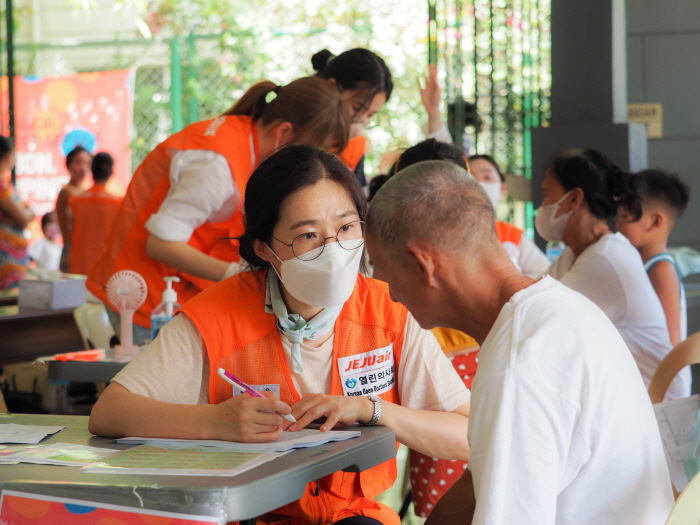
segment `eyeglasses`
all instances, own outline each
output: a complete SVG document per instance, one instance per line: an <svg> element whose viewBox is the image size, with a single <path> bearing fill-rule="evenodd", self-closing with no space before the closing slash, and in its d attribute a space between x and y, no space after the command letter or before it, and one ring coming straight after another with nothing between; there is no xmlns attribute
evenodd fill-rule
<svg viewBox="0 0 700 525"><path fill-rule="evenodd" d="M361 247L364 243L364 221L357 220L346 224L339 228L335 236L329 237L325 237L321 234L317 232L309 232L301 234L294 238L291 244L287 243L273 236L275 240L291 248L295 257L306 262L316 259L322 254L328 239L334 239L342 249L353 250Z"/></svg>

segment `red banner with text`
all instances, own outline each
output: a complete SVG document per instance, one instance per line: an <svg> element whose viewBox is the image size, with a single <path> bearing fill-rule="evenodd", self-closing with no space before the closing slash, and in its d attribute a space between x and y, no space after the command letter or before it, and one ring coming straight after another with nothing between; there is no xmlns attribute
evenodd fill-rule
<svg viewBox="0 0 700 525"><path fill-rule="evenodd" d="M131 177L130 141L133 111L134 76L131 70L86 73L59 77L15 77L16 109L16 126L15 165L18 196L34 210L38 217L54 209L56 198L62 186L68 182L69 175L65 165L65 157L76 145L81 145L93 154L104 150L115 158L114 172L109 188L123 194ZM5 76L3 86L5 104L7 104L7 81ZM93 184L89 176L85 183L86 188Z"/></svg>

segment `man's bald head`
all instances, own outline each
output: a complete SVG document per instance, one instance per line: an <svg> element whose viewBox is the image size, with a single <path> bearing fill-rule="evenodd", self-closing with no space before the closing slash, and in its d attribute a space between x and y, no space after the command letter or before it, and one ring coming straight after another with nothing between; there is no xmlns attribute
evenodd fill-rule
<svg viewBox="0 0 700 525"><path fill-rule="evenodd" d="M467 251L473 252L485 244L498 243L495 227L494 210L488 197L480 184L463 168L445 161L425 161L410 166L400 171L385 184L372 200L367 219L367 232L379 246L397 256L402 263L406 260L406 247L411 240L421 240L446 252Z"/></svg>

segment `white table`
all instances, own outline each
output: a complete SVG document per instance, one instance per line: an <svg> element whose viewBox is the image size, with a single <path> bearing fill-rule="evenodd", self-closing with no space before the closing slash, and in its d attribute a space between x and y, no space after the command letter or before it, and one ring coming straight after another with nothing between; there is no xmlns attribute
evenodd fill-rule
<svg viewBox="0 0 700 525"><path fill-rule="evenodd" d="M351 472L363 471L395 457L396 445L393 431L386 427L357 427L362 433L362 437L292 452L234 477L164 476L147 476L80 473L77 467L68 467L25 464L0 466L0 488L9 490L161 511L185 513L217 517L230 521L241 521L241 525L254 525L257 517L301 498L307 484L340 470ZM46 438L41 444L59 442L80 444L104 448L127 449L132 447L119 444L110 439L92 436L87 430L88 417L82 416L35 415L0 415L0 423L67 426L64 430Z"/></svg>

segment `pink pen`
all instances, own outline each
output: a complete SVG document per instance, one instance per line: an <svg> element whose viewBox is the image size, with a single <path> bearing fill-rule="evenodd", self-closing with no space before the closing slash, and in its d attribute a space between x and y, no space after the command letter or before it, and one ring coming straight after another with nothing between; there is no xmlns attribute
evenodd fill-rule
<svg viewBox="0 0 700 525"><path fill-rule="evenodd" d="M266 397L259 392L253 389L239 378L231 374L222 368L218 368L218 373L220 377L242 392L254 397ZM296 420L291 414L285 415L279 414L286 420L296 424Z"/></svg>

